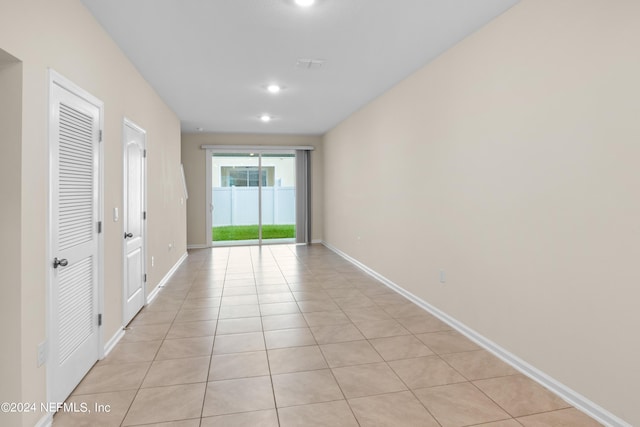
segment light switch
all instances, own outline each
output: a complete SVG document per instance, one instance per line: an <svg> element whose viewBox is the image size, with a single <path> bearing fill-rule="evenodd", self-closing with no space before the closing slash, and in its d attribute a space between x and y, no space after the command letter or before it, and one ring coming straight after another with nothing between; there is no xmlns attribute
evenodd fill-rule
<svg viewBox="0 0 640 427"><path fill-rule="evenodd" d="M116 206L113 210L113 221L116 222L119 220L119 211L117 207Z"/></svg>

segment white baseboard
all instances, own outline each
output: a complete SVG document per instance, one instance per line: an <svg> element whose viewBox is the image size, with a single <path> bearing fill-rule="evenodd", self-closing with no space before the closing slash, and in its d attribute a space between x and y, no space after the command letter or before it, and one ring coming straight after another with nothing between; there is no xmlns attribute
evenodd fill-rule
<svg viewBox="0 0 640 427"><path fill-rule="evenodd" d="M150 304L156 297L160 291L167 283L180 266L188 256L188 254L186 251L176 263L167 273L154 289L155 290L151 291L147 297L146 304Z"/></svg>
<svg viewBox="0 0 640 427"><path fill-rule="evenodd" d="M197 245L187 245L187 249L206 249L210 247L209 245L199 244L195 244Z"/></svg>
<svg viewBox="0 0 640 427"><path fill-rule="evenodd" d="M52 413L48 413L42 417L35 425L34 427L51 427L52 425L53 419L53 415Z"/></svg>
<svg viewBox="0 0 640 427"><path fill-rule="evenodd" d="M103 354L103 358L107 356L115 347L118 343L124 336L125 332L123 328L119 328L119 329L109 341L105 344Z"/></svg>
<svg viewBox="0 0 640 427"><path fill-rule="evenodd" d="M159 284L153 289L155 290L151 291L147 297L146 302L146 304L149 304L155 299L162 288L160 284Z"/></svg>
<svg viewBox="0 0 640 427"><path fill-rule="evenodd" d="M321 239L314 239L310 242L313 244L323 244L323 240Z"/></svg>
<svg viewBox="0 0 640 427"><path fill-rule="evenodd" d="M551 391L563 399L568 403L606 426L615 427L632 427L630 424L538 369L477 332L471 328L406 290L347 254L323 241L323 245L379 281L441 320L453 328L525 375Z"/></svg>

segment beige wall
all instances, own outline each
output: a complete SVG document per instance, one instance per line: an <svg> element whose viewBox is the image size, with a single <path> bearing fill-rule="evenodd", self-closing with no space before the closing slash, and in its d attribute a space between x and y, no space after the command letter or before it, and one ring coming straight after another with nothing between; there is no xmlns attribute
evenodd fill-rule
<svg viewBox="0 0 640 427"><path fill-rule="evenodd" d="M2 201L0 211L0 234L4 243L0 248L0 326L0 338L1 348L11 349L11 351L0 351L0 402L20 402L22 389L20 371L21 349L21 324L14 322L21 317L20 259L21 245L20 239L21 211L21 190L19 185L21 173L21 144L22 82L22 64L0 49L0 197ZM19 414L15 414L6 420L14 424L19 423Z"/></svg>
<svg viewBox="0 0 640 427"><path fill-rule="evenodd" d="M6 323L22 329L20 348L0 347L0 355L21 353L21 365L11 367L20 374L21 402L46 402L45 367L37 368L36 346L46 338L46 287L49 262L47 258L46 230L48 183L48 69L52 68L105 103L104 148L104 213L105 217L104 310L103 342L108 341L122 325L122 222L112 221L112 208L122 209L122 123L125 116L148 131L148 206L149 256L155 255L155 268L149 268L149 292L153 289L186 250L186 208L179 203L182 190L179 172L180 158L180 124L178 119L146 82L78 0L58 0L54 2L42 0L3 1L0 16L0 48L21 60L23 69L21 163L19 155L12 159L21 166L21 176L13 183L21 192L20 260L18 264L21 294L19 311L12 312L12 319ZM22 425L31 426L36 423L42 414L30 413L23 416ZM1 158L11 154L3 143ZM170 242L175 248L169 250Z"/></svg>
<svg viewBox="0 0 640 427"><path fill-rule="evenodd" d="M187 133L182 135L182 155L189 197L187 205L187 240L189 245L200 246L210 244L206 240L205 230L206 226L206 151L201 149L201 145L239 145L262 146L312 146L316 149L311 153L312 233L312 240L321 240L323 235L323 210L322 206L323 194L323 152L321 143L322 138L318 136L300 135L267 135L233 134Z"/></svg>
<svg viewBox="0 0 640 427"><path fill-rule="evenodd" d="M640 342L638 338L640 289L640 198L637 191L640 180L640 48L640 2L629 0L526 0L462 42L333 129L324 139L325 171L324 239L328 242L629 423L640 426L640 370ZM446 271L447 284L438 283L440 268Z"/></svg>

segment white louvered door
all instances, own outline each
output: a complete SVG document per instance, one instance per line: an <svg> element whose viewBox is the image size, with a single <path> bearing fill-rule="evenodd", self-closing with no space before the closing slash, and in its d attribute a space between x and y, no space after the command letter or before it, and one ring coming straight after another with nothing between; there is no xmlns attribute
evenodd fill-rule
<svg viewBox="0 0 640 427"><path fill-rule="evenodd" d="M99 196L99 156L100 106L95 104L52 81L51 98L51 221L52 276L50 294L50 351L48 359L50 402L63 402L99 357L98 310L98 288L99 248L98 244Z"/></svg>

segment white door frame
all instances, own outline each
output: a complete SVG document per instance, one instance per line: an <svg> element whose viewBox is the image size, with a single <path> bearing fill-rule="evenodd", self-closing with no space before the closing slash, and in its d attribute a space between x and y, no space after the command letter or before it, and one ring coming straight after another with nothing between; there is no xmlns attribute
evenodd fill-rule
<svg viewBox="0 0 640 427"><path fill-rule="evenodd" d="M213 247L212 234L213 213L212 186L212 157L215 151L211 149L206 149L205 161L206 165L205 193L205 210L206 214L205 227L205 247Z"/></svg>
<svg viewBox="0 0 640 427"><path fill-rule="evenodd" d="M51 142L56 140L55 129L52 125L54 118L54 111L51 104L53 100L53 90L55 86L62 87L99 108L99 130L101 137L98 146L98 157L97 161L98 173L98 198L97 202L98 220L102 228L98 234L97 263L97 300L98 310L100 314L104 312L104 216L103 212L104 194L104 106L103 102L54 70L49 68L48 137L49 156L47 175L48 185L47 208L46 257L45 261L46 281L46 364L46 395L49 402L53 401L52 397L53 391L53 370L49 368L51 360L49 352L50 341L55 334L54 329L52 288L54 279L50 261L54 258L51 231L53 227L53 198L55 181L51 178L51 174L55 167L51 149ZM97 351L99 360L104 358L103 335L103 327L99 325L97 329L98 347Z"/></svg>
<svg viewBox="0 0 640 427"><path fill-rule="evenodd" d="M144 136L143 147L146 153L147 137L147 132L131 120L124 116L123 123L122 137L123 151L123 200L121 216L123 225L124 224L126 212L125 211L127 191L127 181L126 177L127 173L127 164L126 159L127 153L126 128L127 126L141 133ZM126 307L127 299L126 295L127 277L127 271L126 267L127 257L127 241L123 237L122 241L123 267L123 291L122 312L122 326L125 327L127 322L126 315ZM147 275L147 222L145 217L142 228L142 244L143 274ZM147 165L146 156L144 157L142 174L143 186L143 209L146 217L147 203ZM144 299L143 307L146 304L147 295L146 290L146 282L143 279L142 288ZM126 232L122 226L120 236Z"/></svg>

